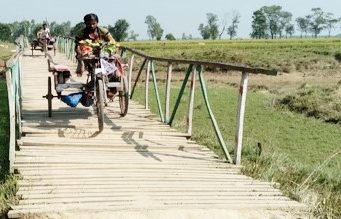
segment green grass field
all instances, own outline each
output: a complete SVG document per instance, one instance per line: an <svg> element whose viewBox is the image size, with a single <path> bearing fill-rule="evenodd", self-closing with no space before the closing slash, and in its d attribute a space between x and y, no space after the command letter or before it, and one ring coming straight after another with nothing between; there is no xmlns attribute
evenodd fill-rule
<svg viewBox="0 0 341 219"><path fill-rule="evenodd" d="M287 71L291 73L274 77L255 76L250 78L250 89L248 93L245 120L243 155L242 159L243 171L247 174L260 179L279 182L281 186L282 191L290 197L308 204L315 217L322 218L341 218L341 212L341 175L341 133L340 120L341 116L340 103L340 61L337 56L341 50L341 39L318 39L316 40L236 41L216 41L148 42L128 43L127 46L139 49L150 55L191 59L202 59L210 61L233 62L250 64L255 66L277 68L280 72ZM238 88L234 85L239 83L240 77L223 73L209 71L205 73L211 106L231 152L233 151L236 122ZM215 135L199 88L197 88L195 98L193 129L193 134L192 138L201 144L206 145L222 157L222 152ZM180 130L185 131L188 94L183 98L173 126ZM180 88L182 72L176 72L172 89L172 101L173 105ZM158 68L160 97L164 97L164 87L165 69ZM142 103L144 99L143 83L140 83L134 99ZM151 109L154 113L158 113L155 97L151 87ZM262 152L260 156L257 142L262 144ZM288 71L284 67L290 67Z"/></svg>
<svg viewBox="0 0 341 219"><path fill-rule="evenodd" d="M312 39L268 40L240 40L188 41L173 41L153 42L149 41L122 43L124 45L141 50L150 55L173 58L202 60L218 62L237 63L245 64L256 67L273 68L283 72L322 70L334 70L340 68L341 54L341 38L335 38L333 39Z"/></svg>

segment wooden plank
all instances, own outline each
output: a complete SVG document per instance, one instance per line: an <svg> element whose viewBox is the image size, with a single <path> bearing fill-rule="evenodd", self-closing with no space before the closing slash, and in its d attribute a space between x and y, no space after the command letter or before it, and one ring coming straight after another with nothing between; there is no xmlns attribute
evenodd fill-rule
<svg viewBox="0 0 341 219"><path fill-rule="evenodd" d="M61 190L57 189L42 190L22 191L16 194L21 196L20 199L29 199L58 198L67 197L88 196L98 196L104 193L110 196L122 196L126 195L128 196L135 195L139 192L149 193L152 195L165 196L184 195L184 194L192 196L204 195L211 196L282 196L282 193L277 190L269 191L263 191L241 190L237 191L225 190L219 190L212 188L207 189L202 187L203 188L193 189L188 187L184 189L178 188L174 188L158 189L148 188L123 189L107 189L109 188L101 189L97 188L89 189L78 189L76 188L72 189L70 188Z"/></svg>
<svg viewBox="0 0 341 219"><path fill-rule="evenodd" d="M64 192L58 193L51 193L45 192L47 193L34 194L30 193L21 195L21 200L49 200L53 199L74 198L97 197L128 197L132 198L136 197L136 193L144 193L150 198L158 198L165 197L163 198L174 197L184 197L189 196L193 198L202 198L202 197L214 199L217 197L230 197L237 198L242 197L245 199L252 197L264 197L264 199L268 198L270 200L274 197L284 198L283 197L279 191L263 193L251 192L234 192L212 191L211 190L205 191L176 191L172 190L166 191L141 191L137 190L133 191L116 191L118 190L111 191L107 191L109 190L95 192L77 191L68 190Z"/></svg>
<svg viewBox="0 0 341 219"><path fill-rule="evenodd" d="M197 209L198 214L191 212L192 215L195 214L197 219L206 218L199 215L203 214L206 215L213 215L217 210L222 209L227 212L221 214L225 215L229 215L229 209L240 210L244 212L247 211L252 215L254 210L259 213L259 209L264 209L263 213L270 209L281 209L293 212L293 208L302 208L304 206L285 202L285 204L279 203L228 203L210 205L206 203L186 204L167 203L167 205L158 205L153 204L147 205L133 205L128 203L123 206L119 204L91 203L65 204L61 205L59 204L47 205L27 206L24 208L17 208L8 214L9 218L18 218L26 215L31 216L43 216L49 213L57 213L61 211L66 213L70 212L76 213L76 215L83 215L87 217L95 212L97 217L102 211L105 217L112 214L115 218L116 215L122 216L122 212L126 212L126 216L133 215L141 215L141 217L145 217L145 211L157 210L158 212L163 211L163 216L171 218L171 216L177 215L170 209L178 209L178 211L192 209ZM185 212L187 216L190 212ZM232 215L237 215L234 211ZM276 215L277 212L271 215Z"/></svg>
<svg viewBox="0 0 341 219"><path fill-rule="evenodd" d="M244 182L240 182L237 185L236 182L228 182L227 184L223 182L205 182L201 183L199 182L195 183L191 182L145 182L137 184L136 182L128 182L125 184L121 182L115 182L106 184L92 181L90 181L83 183L72 181L64 182L66 181L54 181L49 184L45 181L38 184L28 184L27 182L19 181L20 185L19 192L20 194L29 193L42 193L47 192L49 193L68 190L93 192L105 190L107 191L112 190L125 191L129 191L134 192L135 190L148 191L174 191L191 190L211 191L242 192L279 192L279 190L273 188L270 184L262 183L257 182L252 184ZM60 182L60 186L56 183Z"/></svg>

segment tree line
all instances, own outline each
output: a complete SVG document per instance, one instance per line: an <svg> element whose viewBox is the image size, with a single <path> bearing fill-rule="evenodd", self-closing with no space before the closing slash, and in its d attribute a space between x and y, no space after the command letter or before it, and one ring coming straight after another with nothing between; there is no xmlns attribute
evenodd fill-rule
<svg viewBox="0 0 341 219"><path fill-rule="evenodd" d="M271 39L287 37L292 37L295 32L295 24L293 21L293 13L283 10L281 6L275 5L270 6L264 6L253 12L251 27L252 27L251 38L260 39ZM217 14L211 13L206 14L207 22L199 24L198 31L203 39L213 39L211 40L221 39L224 35L228 36L230 40L237 36L238 27L241 16L239 12L233 10L220 20ZM341 18L336 18L333 13L325 12L320 8L312 8L310 14L295 19L297 29L300 33L300 37L311 35L313 37L318 37L323 30L327 30L330 37L332 31L341 22ZM42 26L42 23L38 23L33 20L26 20L19 22L15 22L7 24L0 23L0 40L7 41L13 41L22 34L32 40L38 31ZM137 40L139 35L130 29L130 23L125 19L118 19L113 26L109 25L107 27L109 31L113 36L116 41L124 41ZM68 36L75 37L85 26L83 22L78 23L72 27L70 20L59 24L55 22L48 23L52 36ZM148 15L145 19L145 23L147 27L148 36L153 40L161 40L165 31L155 17ZM164 39L171 40L177 40L172 33L167 33ZM187 35L183 32L181 40L192 39L192 35Z"/></svg>
<svg viewBox="0 0 341 219"><path fill-rule="evenodd" d="M294 25L292 22L292 13L282 10L281 6L274 5L272 6L265 6L253 12L252 21L252 32L250 36L257 39L264 38L282 38L285 32L285 37L293 36L295 30ZM333 13L325 12L320 8L312 8L311 13L303 17L299 17L295 20L297 27L300 32L300 37L302 38L304 33L305 38L309 32L315 38L324 30L328 30L328 35L330 38L331 31L335 28L337 24L341 22L341 18L335 17Z"/></svg>
<svg viewBox="0 0 341 219"><path fill-rule="evenodd" d="M43 23L38 23L33 19L31 21L25 20L20 22L6 23L0 23L0 40L5 41L11 41L13 42L21 35L27 36L29 40L36 38L37 33L42 27ZM69 21L61 23L60 24L54 21L50 23L46 22L43 22L47 23L50 30L51 36L61 36L74 37L81 33L85 26L84 22L78 22L75 26L71 26L71 22ZM120 19L115 22L114 26L108 25L108 29L109 31L117 41L132 40L137 40L138 35L133 30L129 30L130 24L124 19Z"/></svg>

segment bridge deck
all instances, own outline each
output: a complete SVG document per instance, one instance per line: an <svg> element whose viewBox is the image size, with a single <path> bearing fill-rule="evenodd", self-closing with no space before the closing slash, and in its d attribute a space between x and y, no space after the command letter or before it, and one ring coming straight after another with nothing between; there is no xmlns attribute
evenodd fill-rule
<svg viewBox="0 0 341 219"><path fill-rule="evenodd" d="M9 218L24 217L41 217L48 214L50 218L85 218L92 214L100 218L209 218L231 217L236 218L268 218L274 215L287 215L304 206L283 196L271 183L258 181L241 174L239 168L221 161L208 149L187 139L180 133L156 120L155 116L138 104L131 101L128 116L119 118L117 102L112 104L106 109L104 132L97 134L97 119L92 109L83 107L71 108L56 99L53 100L53 118L47 118L47 101L41 97L47 93L47 61L41 56L27 56L23 58L24 75L23 80L23 101L22 130L25 135L18 143L20 148L16 153L15 168L21 176L18 194L20 198L18 205L14 205L8 214ZM74 68L75 66L62 55L58 53L54 60L59 63L68 63Z"/></svg>

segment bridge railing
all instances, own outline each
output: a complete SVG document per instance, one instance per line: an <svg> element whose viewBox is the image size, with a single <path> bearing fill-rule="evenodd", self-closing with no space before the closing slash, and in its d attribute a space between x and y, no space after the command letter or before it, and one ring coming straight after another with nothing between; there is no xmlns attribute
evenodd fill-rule
<svg viewBox="0 0 341 219"><path fill-rule="evenodd" d="M187 115L187 131L184 136L191 137L192 133L194 105L194 96L196 84L196 78L198 77L203 98L217 138L227 161L240 165L243 139L244 118L245 112L247 91L249 75L254 74L277 75L277 71L260 68L253 68L247 66L223 63L178 59L164 58L151 56L144 53L128 47L120 46L119 48L121 56L129 59L128 87L130 98L133 97L137 84L145 70L145 78L144 85L145 93L144 104L146 109L149 109L149 88L150 78L154 86L154 89L159 115L162 122L171 126L173 122L180 104L187 84L190 80L190 88ZM239 89L239 99L237 111L237 117L235 138L234 155L233 159L231 156L211 107L207 93L207 87L204 78L204 68L208 68L206 67L228 71L235 71L240 72L241 78ZM171 87L173 68L178 65L186 65L187 67L182 84L173 109L170 110ZM163 111L158 88L156 70L156 62L167 66L167 75L165 91L165 103ZM60 50L65 53L70 59L74 59L74 47L73 40L65 38L60 38L59 41ZM136 73L134 85L132 81L134 72L134 65L137 64L136 59L138 56L143 60Z"/></svg>
<svg viewBox="0 0 341 219"><path fill-rule="evenodd" d="M5 70L8 97L9 117L10 127L9 158L9 169L12 174L14 170L13 164L14 164L16 145L16 140L21 138L21 120L22 98L21 84L22 72L22 57L24 48L28 46L27 38L21 37L16 40L16 52L12 55L10 59L5 62L3 60L0 64L0 67L3 67Z"/></svg>

